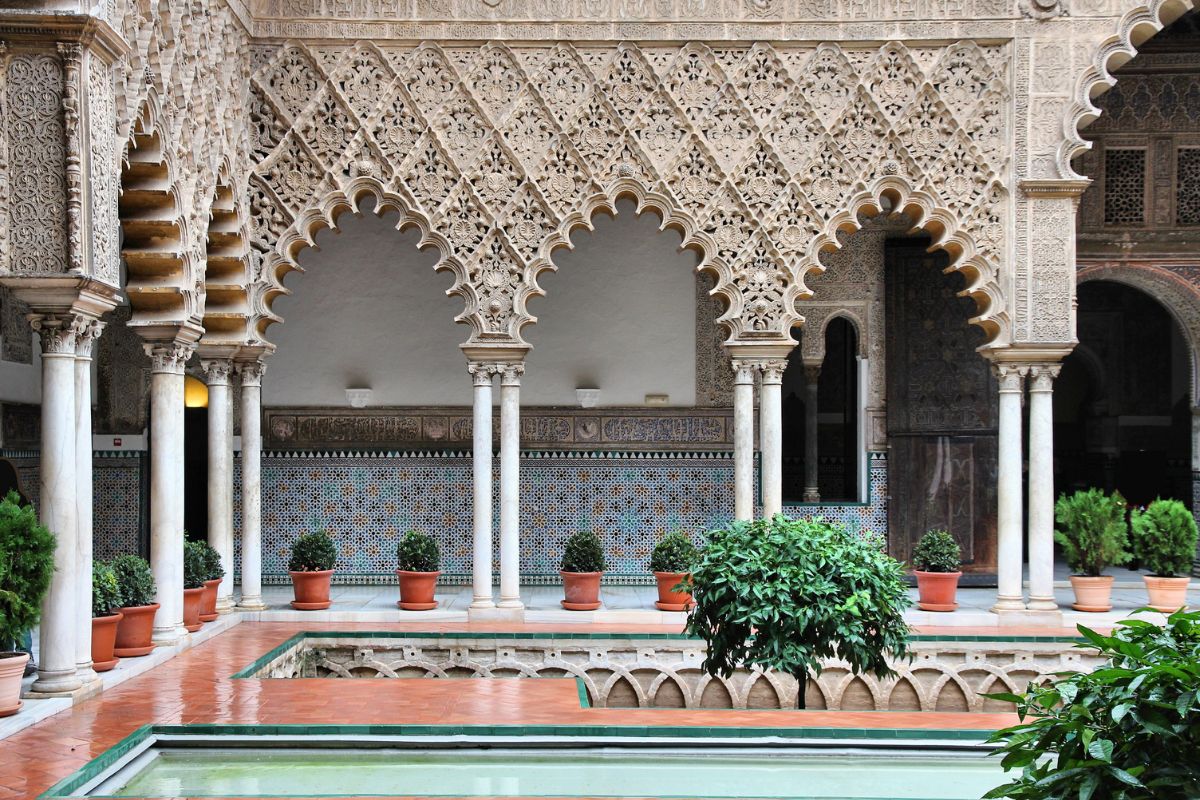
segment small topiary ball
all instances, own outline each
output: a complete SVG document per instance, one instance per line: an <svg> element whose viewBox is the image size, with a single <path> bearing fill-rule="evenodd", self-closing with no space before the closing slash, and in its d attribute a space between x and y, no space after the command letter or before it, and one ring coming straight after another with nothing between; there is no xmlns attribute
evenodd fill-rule
<svg viewBox="0 0 1200 800"><path fill-rule="evenodd" d="M651 572L672 573L686 573L690 571L698 559L699 551L688 536L681 531L673 531L665 536L656 544L652 552L650 562Z"/></svg>
<svg viewBox="0 0 1200 800"><path fill-rule="evenodd" d="M124 607L135 607L152 605L155 601L156 587L152 572L146 560L134 554L126 554L115 557L110 565L117 577Z"/></svg>
<svg viewBox="0 0 1200 800"><path fill-rule="evenodd" d="M912 554L912 559L915 570L923 572L946 573L958 572L961 565L961 549L956 539L945 530L931 530L922 536Z"/></svg>
<svg viewBox="0 0 1200 800"><path fill-rule="evenodd" d="M562 572L581 573L603 572L607 567L602 544L600 538L594 533L590 531L579 531L571 536L568 540L565 547L561 567Z"/></svg>
<svg viewBox="0 0 1200 800"><path fill-rule="evenodd" d="M203 588L203 583L206 579L206 566L205 545L199 542L187 541L184 544L184 589L190 589Z"/></svg>
<svg viewBox="0 0 1200 800"><path fill-rule="evenodd" d="M397 546L397 553L398 569L402 571L415 572L434 572L438 570L440 559L440 549L436 541L430 535L414 530L409 530L400 541Z"/></svg>
<svg viewBox="0 0 1200 800"><path fill-rule="evenodd" d="M93 564L92 577L92 617L104 617L113 615L125 604L121 592L120 584L117 575L111 566L100 560L94 560Z"/></svg>
<svg viewBox="0 0 1200 800"><path fill-rule="evenodd" d="M292 552L288 567L289 571L300 572L327 571L334 568L337 556L337 547L329 533L323 530L319 530L302 534L293 546Z"/></svg>

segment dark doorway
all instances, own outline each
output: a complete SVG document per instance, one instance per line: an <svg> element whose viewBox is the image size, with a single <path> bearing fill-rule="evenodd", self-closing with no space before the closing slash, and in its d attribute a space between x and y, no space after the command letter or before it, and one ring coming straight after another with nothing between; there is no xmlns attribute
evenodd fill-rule
<svg viewBox="0 0 1200 800"><path fill-rule="evenodd" d="M207 539L208 518L207 497L208 425L207 386L191 375L185 378L185 399L184 422L185 433L184 460L185 493L184 524L188 540L202 541Z"/></svg>

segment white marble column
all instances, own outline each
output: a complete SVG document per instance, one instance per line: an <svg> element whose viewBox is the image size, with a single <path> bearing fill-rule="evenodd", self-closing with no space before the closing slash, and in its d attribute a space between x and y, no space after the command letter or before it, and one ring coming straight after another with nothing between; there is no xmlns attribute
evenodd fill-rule
<svg viewBox="0 0 1200 800"><path fill-rule="evenodd" d="M1054 538L1053 409L1053 382L1061 368L1058 364L1040 364L1031 366L1029 376L1029 459L1028 492L1029 566L1030 588L1028 609L1035 611L1058 611L1053 589L1054 563Z"/></svg>
<svg viewBox="0 0 1200 800"><path fill-rule="evenodd" d="M76 454L77 510L76 569L80 579L76 582L77 598L76 669L81 682L87 683L98 678L92 667L91 648L93 533L93 472L91 370L94 345L106 324L94 319L80 318L77 324L76 356L74 368L75 410L75 450Z"/></svg>
<svg viewBox="0 0 1200 800"><path fill-rule="evenodd" d="M819 429L818 422L818 392L821 364L805 364L804 371L806 380L805 389L805 483L803 499L807 503L820 503L819 481L818 444Z"/></svg>
<svg viewBox="0 0 1200 800"><path fill-rule="evenodd" d="M76 331L73 315L32 314L29 321L41 340L42 387L39 516L42 523L55 535L54 570L49 589L43 599L39 638L38 676L32 687L35 692L50 693L70 692L82 686L76 671L76 649L78 601L75 585L80 578L76 568L76 542L78 517L76 468L77 458L74 430L75 412L75 367Z"/></svg>
<svg viewBox="0 0 1200 800"><path fill-rule="evenodd" d="M997 569L998 591L994 611L1018 611L1024 609L1022 578L1023 524L1022 513L1022 398L1027 366L1001 363L993 366L999 385L997 553Z"/></svg>
<svg viewBox="0 0 1200 800"><path fill-rule="evenodd" d="M473 598L470 608L480 610L495 608L492 597L492 421L492 383L496 368L492 365L472 362L468 368L473 380L473 542Z"/></svg>
<svg viewBox="0 0 1200 800"><path fill-rule="evenodd" d="M242 478L241 571L241 594L237 608L248 611L263 610L261 574L262 565L261 500L261 381L266 365L260 361L244 361L236 364L241 386L241 456Z"/></svg>
<svg viewBox="0 0 1200 800"><path fill-rule="evenodd" d="M218 588L216 611L222 614L233 611L233 588L235 571L233 561L233 451L231 392L231 376L233 372L233 362L227 358L202 359L208 387L208 474L207 479L208 542L218 553L225 576Z"/></svg>
<svg viewBox="0 0 1200 800"><path fill-rule="evenodd" d="M765 518L769 519L782 511L782 377L787 365L786 360L767 360L760 363L762 377L760 405L760 431L761 441L763 513Z"/></svg>
<svg viewBox="0 0 1200 800"><path fill-rule="evenodd" d="M519 522L520 384L524 369L523 364L508 364L503 367L501 380L500 525L500 555L501 567L499 608L521 610L519 557L520 543Z"/></svg>
<svg viewBox="0 0 1200 800"><path fill-rule="evenodd" d="M151 498L150 502L151 566L157 587L157 602L161 605L155 616L153 642L159 645L174 644L188 634L183 624L184 476L184 367L194 350L192 343L146 344L146 350L151 359Z"/></svg>
<svg viewBox="0 0 1200 800"><path fill-rule="evenodd" d="M754 392L755 370L752 362L736 359L731 362L734 373L734 474L735 496L735 519L749 521L753 519L755 510L754 483Z"/></svg>

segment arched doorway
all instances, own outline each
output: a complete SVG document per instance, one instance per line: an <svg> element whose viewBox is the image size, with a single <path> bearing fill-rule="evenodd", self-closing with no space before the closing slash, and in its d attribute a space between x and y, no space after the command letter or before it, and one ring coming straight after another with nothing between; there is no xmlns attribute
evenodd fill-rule
<svg viewBox="0 0 1200 800"><path fill-rule="evenodd" d="M1064 362L1054 393L1056 492L1069 492L1093 486L1122 493L1131 505L1143 505L1161 496L1179 499L1191 506L1191 420L1189 347L1170 312L1154 297L1138 289L1115 282L1098 280L1082 283L1078 289L1078 347Z"/></svg>

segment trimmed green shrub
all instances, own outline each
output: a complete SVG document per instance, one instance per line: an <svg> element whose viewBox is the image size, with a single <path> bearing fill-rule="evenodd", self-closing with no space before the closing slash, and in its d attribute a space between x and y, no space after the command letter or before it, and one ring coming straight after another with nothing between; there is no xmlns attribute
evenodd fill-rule
<svg viewBox="0 0 1200 800"><path fill-rule="evenodd" d="M203 588L203 583L206 578L206 567L205 546L202 542L190 541L185 541L184 546L183 570L184 576L184 589L190 589Z"/></svg>
<svg viewBox="0 0 1200 800"><path fill-rule="evenodd" d="M1196 769L1200 745L1200 613L1175 612L1162 627L1143 620L1119 621L1113 635L1105 636L1080 625L1078 629L1088 641L1079 648L1098 650L1108 662L1095 671L1075 674L1045 686L1031 687L1024 695L1000 694L991 697L1016 704L1021 723L992 735L1006 771L1019 770L1021 774L984 797L1026 800L1192 800L1200 796L1200 770Z"/></svg>
<svg viewBox="0 0 1200 800"><path fill-rule="evenodd" d="M676 573L686 573L690 571L699 557L699 551L688 536L681 531L673 531L664 536L653 548L650 561L651 572Z"/></svg>
<svg viewBox="0 0 1200 800"><path fill-rule="evenodd" d="M120 608L125 605L120 590L120 585L116 574L111 566L100 560L94 560L92 576L92 617L99 617L111 616Z"/></svg>
<svg viewBox="0 0 1200 800"><path fill-rule="evenodd" d="M301 572L324 571L333 569L337 559L337 547L329 533L325 529L302 534L293 546L288 567L289 571Z"/></svg>
<svg viewBox="0 0 1200 800"><path fill-rule="evenodd" d="M603 572L607 566L601 541L598 535L590 531L578 531L569 538L564 549L564 554L561 564L561 571L565 572L580 573Z"/></svg>
<svg viewBox="0 0 1200 800"><path fill-rule="evenodd" d="M1142 567L1148 570L1152 575L1162 577L1180 577L1189 575L1196 555L1197 535L1197 526L1193 515L1181 501L1157 499L1144 509L1134 509L1131 515L1132 545L1133 554Z"/></svg>
<svg viewBox="0 0 1200 800"><path fill-rule="evenodd" d="M961 548L956 539L946 530L931 530L922 536L912 554L912 561L915 569L922 572L949 573L959 572L961 564Z"/></svg>
<svg viewBox="0 0 1200 800"><path fill-rule="evenodd" d="M207 542L202 541L197 543L201 546L204 557L204 569L205 581L221 579L225 577L225 572L221 562L220 554Z"/></svg>
<svg viewBox="0 0 1200 800"><path fill-rule="evenodd" d="M55 536L37 520L32 504L21 506L17 492L10 492L0 502L0 651L7 652L21 641L26 633L36 626L40 618L42 599L49 587L54 570Z"/></svg>
<svg viewBox="0 0 1200 800"><path fill-rule="evenodd" d="M908 628L902 615L910 603L902 564L886 554L879 539L863 537L841 526L818 519L790 519L778 514L772 520L738 521L707 533L708 540L692 573L694 606L688 616L687 632L704 640L708 647L703 667L709 674L727 677L741 665L775 670L795 677L801 686L798 699L802 708L807 677L821 673L823 660L837 658L846 661L854 675L868 672L883 678L895 674L887 658L909 659Z"/></svg>
<svg viewBox="0 0 1200 800"><path fill-rule="evenodd" d="M1055 506L1056 521L1060 527L1054 532L1055 540L1061 545L1066 560L1075 575L1099 577L1108 566L1124 564L1129 558L1125 499L1118 491L1109 496L1096 487L1060 497Z"/></svg>
<svg viewBox="0 0 1200 800"><path fill-rule="evenodd" d="M433 572L439 570L440 558L440 549L436 541L430 535L414 530L408 530L397 545L398 569L402 571L421 572Z"/></svg>
<svg viewBox="0 0 1200 800"><path fill-rule="evenodd" d="M126 554L115 557L110 563L117 579L124 607L146 606L155 603L156 585L149 564L138 555Z"/></svg>

